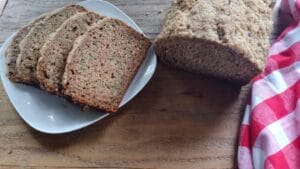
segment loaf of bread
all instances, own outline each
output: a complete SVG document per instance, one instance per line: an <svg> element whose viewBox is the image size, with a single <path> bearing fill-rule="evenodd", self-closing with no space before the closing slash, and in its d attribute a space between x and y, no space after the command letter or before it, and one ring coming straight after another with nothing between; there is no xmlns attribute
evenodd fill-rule
<svg viewBox="0 0 300 169"><path fill-rule="evenodd" d="M16 62L17 58L20 53L19 43L22 41L29 32L34 25L39 22L45 18L45 15L43 15L39 17L31 23L27 25L22 28L15 34L6 50L6 55L5 53L6 58L7 70L7 75L10 80L14 82L19 82L20 80L20 79L17 72Z"/></svg>
<svg viewBox="0 0 300 169"><path fill-rule="evenodd" d="M121 21L116 19L106 18L90 28L85 34L77 39L71 52L68 57L63 79L64 94L69 97L75 102L92 107L98 108L110 112L116 112L123 97L138 69L144 59L151 44L148 39Z"/></svg>
<svg viewBox="0 0 300 169"><path fill-rule="evenodd" d="M29 33L26 36L20 43L20 54L19 54L16 62L17 66L18 75L21 80L21 82L30 84L34 84L38 82L36 76L36 68L38 60L40 56L40 49L44 44L49 35L55 31L62 23L68 19L73 15L77 13L86 11L85 8L78 5L71 5L66 7L56 10L48 15L42 20L33 26Z"/></svg>
<svg viewBox="0 0 300 169"><path fill-rule="evenodd" d="M38 77L40 87L52 93L56 93L56 94L60 95L62 78L64 71L67 57L73 46L73 44L76 38L84 34L91 25L99 20L103 19L103 17L95 13L91 12L83 12L74 15L69 19L62 24L47 40L40 51L41 55L38 62L37 69L37 79Z"/></svg>
<svg viewBox="0 0 300 169"><path fill-rule="evenodd" d="M172 6L166 17L164 24L160 33L156 40L156 52L162 62L168 65L194 73L199 73L227 80L236 83L243 84L248 82L263 69L269 43L269 36L271 29L271 10L270 8L271 0L231 0L227 1L221 0L178 0Z"/></svg>

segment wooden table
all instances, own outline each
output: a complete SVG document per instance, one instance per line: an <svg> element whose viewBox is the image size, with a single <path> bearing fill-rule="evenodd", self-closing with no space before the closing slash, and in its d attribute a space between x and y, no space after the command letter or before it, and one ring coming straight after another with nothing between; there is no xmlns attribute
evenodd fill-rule
<svg viewBox="0 0 300 169"><path fill-rule="evenodd" d="M146 168L187 169L191 168L204 169L218 168L216 169L234 168L235 151L237 142L237 136L241 115L241 111L245 96L245 92L240 92L239 88L223 82L198 75L194 75L178 71L159 65L155 75L151 81L139 95L117 114L81 131L63 135L48 135L37 132L28 127L20 118L10 103L2 85L0 85L0 168L119 168ZM5 10L0 19L0 39L1 43L16 30L40 14L76 1L58 0L9 0ZM167 7L171 4L171 0L109 0L114 4L122 9L137 22L149 37L153 38L157 35Z"/></svg>

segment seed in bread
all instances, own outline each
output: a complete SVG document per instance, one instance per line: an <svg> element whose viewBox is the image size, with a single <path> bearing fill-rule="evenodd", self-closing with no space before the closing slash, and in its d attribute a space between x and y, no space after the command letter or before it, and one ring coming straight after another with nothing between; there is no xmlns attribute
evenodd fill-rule
<svg viewBox="0 0 300 169"><path fill-rule="evenodd" d="M77 13L86 11L85 8L78 5L72 5L56 10L47 16L40 22L33 27L25 38L21 41L20 46L20 53L17 59L17 69L21 79L23 83L33 84L37 83L36 74L36 68L38 60L40 56L40 50L43 45L50 34L54 32L61 24L68 19L73 15Z"/></svg>
<svg viewBox="0 0 300 169"><path fill-rule="evenodd" d="M166 17L164 25L160 34L156 40L156 52L163 63L191 72L204 74L228 80L234 82L243 84L248 82L263 69L269 43L269 36L271 29L271 10L269 6L272 0L236 0L232 1L214 0L178 0L171 8Z"/></svg>
<svg viewBox="0 0 300 169"><path fill-rule="evenodd" d="M98 108L110 112L116 112L123 97L129 85L146 55L151 43L147 38L130 27L120 20L106 18L99 23L92 27L82 36L77 39L71 52L68 57L63 80L64 94L69 97L75 102L92 107Z"/></svg>
<svg viewBox="0 0 300 169"><path fill-rule="evenodd" d="M69 19L65 22L48 38L46 42L43 46L41 50L41 56L39 59L37 67L37 79L38 77L40 87L52 93L60 94L62 77L64 72L67 57L73 46L75 39L79 36L84 34L91 25L99 20L103 19L104 17L92 12L82 13L76 14Z"/></svg>

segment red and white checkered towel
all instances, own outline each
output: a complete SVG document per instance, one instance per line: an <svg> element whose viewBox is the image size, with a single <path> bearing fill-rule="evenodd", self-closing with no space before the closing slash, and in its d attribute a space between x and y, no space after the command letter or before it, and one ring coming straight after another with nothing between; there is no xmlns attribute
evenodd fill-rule
<svg viewBox="0 0 300 169"><path fill-rule="evenodd" d="M262 73L254 79L251 93L251 97L248 102L241 127L240 136L240 141L238 151L238 164L240 169L300 169L300 0L282 0L277 2L274 9L273 17L275 24L275 33L283 31L276 39L270 48L265 69Z"/></svg>

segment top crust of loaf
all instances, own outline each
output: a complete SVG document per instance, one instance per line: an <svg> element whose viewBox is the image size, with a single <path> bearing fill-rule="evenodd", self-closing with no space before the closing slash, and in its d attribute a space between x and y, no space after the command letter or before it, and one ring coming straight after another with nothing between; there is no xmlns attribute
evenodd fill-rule
<svg viewBox="0 0 300 169"><path fill-rule="evenodd" d="M37 69L37 77L39 81L40 87L48 91L48 92L55 93L60 95L62 78L64 71L65 66L67 57L73 46L73 44L76 38L84 34L91 25L99 20L103 19L104 17L92 12L83 12L74 15L60 26L47 40L40 51L41 55L38 62Z"/></svg>
<svg viewBox="0 0 300 169"><path fill-rule="evenodd" d="M220 44L235 50L235 52L254 63L257 67L257 69L262 70L265 62L265 57L267 54L267 50L269 46L269 36L271 29L271 10L269 6L271 4L271 0L236 0L232 1L216 0L178 0L171 8L171 9L167 15L163 28L156 41L158 43L171 37L181 37L193 39L202 39Z"/></svg>
<svg viewBox="0 0 300 169"><path fill-rule="evenodd" d="M106 18L100 22L91 27L88 32L76 40L73 49L68 56L67 63L63 79L64 94L70 97L75 102L100 109L110 112L116 112L123 97L130 83L144 59L151 44L149 40L142 35L131 28L120 20Z"/></svg>
<svg viewBox="0 0 300 169"><path fill-rule="evenodd" d="M38 60L40 56L40 50L49 35L53 32L66 20L73 15L79 12L84 12L87 10L81 6L77 5L71 5L66 7L58 9L52 12L43 19L32 28L25 38L21 41L20 46L21 51L17 59L17 69L21 79L23 83L33 84L37 84L36 73L36 68Z"/></svg>

